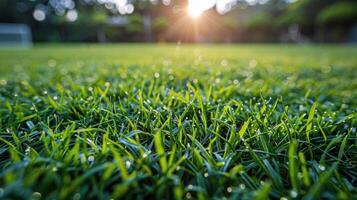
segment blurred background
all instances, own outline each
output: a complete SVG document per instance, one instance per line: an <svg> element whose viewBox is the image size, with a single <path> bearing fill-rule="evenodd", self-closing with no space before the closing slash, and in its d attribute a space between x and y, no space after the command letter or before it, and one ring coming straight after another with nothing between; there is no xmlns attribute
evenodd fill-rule
<svg viewBox="0 0 357 200"><path fill-rule="evenodd" d="M30 45L34 42L98 42L102 43L117 42L198 42L202 43L219 42L223 43L250 42L283 43L321 43L330 42L357 43L357 0L351 0L0 0L0 44L20 43L24 45Z"/></svg>

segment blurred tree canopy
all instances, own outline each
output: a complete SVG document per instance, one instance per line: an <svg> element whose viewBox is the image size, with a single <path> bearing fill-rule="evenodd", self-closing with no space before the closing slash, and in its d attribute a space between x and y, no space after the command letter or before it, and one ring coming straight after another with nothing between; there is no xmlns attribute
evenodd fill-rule
<svg viewBox="0 0 357 200"><path fill-rule="evenodd" d="M357 20L357 2L340 2L333 4L330 6L328 6L321 11L318 15L317 22L324 25L331 25L335 24L348 25L355 23Z"/></svg>
<svg viewBox="0 0 357 200"><path fill-rule="evenodd" d="M330 42L337 42L346 41L350 31L357 26L357 2L353 0L228 0L221 1L217 0L215 5L208 9L197 19L187 16L187 10L188 0L0 0L0 23L25 23L31 27L34 41L90 42L141 41L163 41L174 42L178 41L187 42L199 41L216 42L276 42L281 40L299 42L307 41ZM305 37L309 40L298 40Z"/></svg>

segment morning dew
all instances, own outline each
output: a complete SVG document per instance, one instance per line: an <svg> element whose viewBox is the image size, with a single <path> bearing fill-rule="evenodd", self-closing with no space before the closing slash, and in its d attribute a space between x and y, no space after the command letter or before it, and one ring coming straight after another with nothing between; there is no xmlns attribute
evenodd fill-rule
<svg viewBox="0 0 357 200"><path fill-rule="evenodd" d="M76 193L73 197L73 200L79 200L81 197L80 193Z"/></svg>
<svg viewBox="0 0 357 200"><path fill-rule="evenodd" d="M326 167L322 165L320 165L318 166L321 171L325 171L326 169Z"/></svg>
<svg viewBox="0 0 357 200"><path fill-rule="evenodd" d="M8 83L7 82L6 80L0 80L0 85L4 86Z"/></svg>
<svg viewBox="0 0 357 200"><path fill-rule="evenodd" d="M246 188L245 184L241 183L240 185L239 183L239 188L243 190Z"/></svg>
<svg viewBox="0 0 357 200"><path fill-rule="evenodd" d="M34 200L38 200L41 199L42 195L40 192L36 192L32 193L32 194L30 199Z"/></svg>
<svg viewBox="0 0 357 200"><path fill-rule="evenodd" d="M126 163L125 164L126 168L130 168L132 163L128 160L124 162Z"/></svg>
<svg viewBox="0 0 357 200"><path fill-rule="evenodd" d="M95 158L94 156L89 156L88 158L88 162L94 162Z"/></svg>
<svg viewBox="0 0 357 200"><path fill-rule="evenodd" d="M291 190L290 192L290 196L293 198L295 198L299 195L298 194L296 190Z"/></svg>

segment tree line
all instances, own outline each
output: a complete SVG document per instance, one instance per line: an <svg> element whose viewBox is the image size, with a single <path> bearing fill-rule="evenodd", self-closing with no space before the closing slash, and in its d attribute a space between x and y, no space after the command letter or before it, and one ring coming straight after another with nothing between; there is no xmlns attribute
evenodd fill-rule
<svg viewBox="0 0 357 200"><path fill-rule="evenodd" d="M101 0L0 0L0 23L25 23L31 27L34 41L59 42L146 42L270 42L347 42L356 36L357 12L357 2L353 0L298 0L294 1L282 0L249 1L241 0L231 1L229 12L220 13L213 7L205 11L199 18L195 19L187 15L187 0L181 0L162 1L156 0L115 0L111 1Z"/></svg>

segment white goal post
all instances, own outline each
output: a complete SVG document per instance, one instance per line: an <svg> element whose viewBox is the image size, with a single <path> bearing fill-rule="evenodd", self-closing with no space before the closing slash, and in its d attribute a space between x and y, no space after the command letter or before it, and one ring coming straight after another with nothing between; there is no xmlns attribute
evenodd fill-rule
<svg viewBox="0 0 357 200"><path fill-rule="evenodd" d="M21 24L0 23L0 47L8 47L12 46L23 47L31 47L32 45L32 36L31 31L28 25L22 24Z"/></svg>

